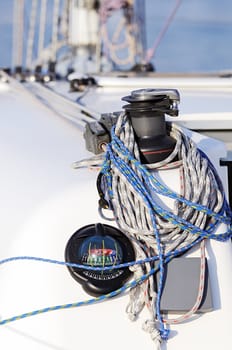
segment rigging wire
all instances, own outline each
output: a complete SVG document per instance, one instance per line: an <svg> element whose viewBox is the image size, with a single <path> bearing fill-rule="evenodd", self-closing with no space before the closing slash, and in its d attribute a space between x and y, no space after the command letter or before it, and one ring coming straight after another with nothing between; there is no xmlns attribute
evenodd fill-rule
<svg viewBox="0 0 232 350"><path fill-rule="evenodd" d="M22 67L23 63L23 56L24 34L24 0L16 0L14 1L13 14L13 39L12 66L13 70L16 67Z"/></svg>
<svg viewBox="0 0 232 350"><path fill-rule="evenodd" d="M38 0L32 0L30 19L29 31L28 38L27 46L26 63L26 68L28 69L32 69L33 59L33 52L35 35L36 19L37 12Z"/></svg>
<svg viewBox="0 0 232 350"><path fill-rule="evenodd" d="M68 39L68 31L69 13L69 0L63 0L63 4L61 12L60 29L60 31L63 36L67 41Z"/></svg>
<svg viewBox="0 0 232 350"><path fill-rule="evenodd" d="M46 25L46 20L47 4L47 0L41 0L40 11L40 16L39 29L38 48L38 61L43 61L42 57L44 46L45 33Z"/></svg>
<svg viewBox="0 0 232 350"><path fill-rule="evenodd" d="M59 47L57 46L58 40L58 20L59 14L60 0L54 0L53 9L53 13L52 28L52 32L51 51L51 58L54 63L56 60L57 48Z"/></svg>
<svg viewBox="0 0 232 350"><path fill-rule="evenodd" d="M46 28L46 15L48 7L48 3L47 0L32 0L30 6L26 6L25 0L14 0L13 23L14 23L13 30L13 45L12 64L12 68L17 66L21 67L25 65L27 69L33 69L36 65L40 65L47 62L49 59L55 61L57 52L60 48L67 44L68 30L68 0L63 0L63 7L65 11L61 11L61 0L53 0L53 14L51 22L52 30L50 43L45 48ZM62 38L59 39L58 31L59 29L59 17L62 28ZM23 50L24 42L26 49L25 61L24 63ZM35 46L35 39L38 35L38 42ZM30 15L26 14L29 9ZM28 35L26 40L25 32Z"/></svg>
<svg viewBox="0 0 232 350"><path fill-rule="evenodd" d="M135 13L135 18L134 20L138 28L137 29L136 38L137 36L136 54L136 58L139 63L143 63L146 54L147 46L146 29L146 25L145 6L146 6L145 1L141 0L136 0L135 3L135 8L134 15Z"/></svg>
<svg viewBox="0 0 232 350"><path fill-rule="evenodd" d="M151 61L151 60L154 56L157 50L157 49L166 33L174 18L181 4L182 0L176 0L176 2L173 9L167 19L164 25L155 41L153 45L150 49L147 50L146 59L146 61L147 63Z"/></svg>

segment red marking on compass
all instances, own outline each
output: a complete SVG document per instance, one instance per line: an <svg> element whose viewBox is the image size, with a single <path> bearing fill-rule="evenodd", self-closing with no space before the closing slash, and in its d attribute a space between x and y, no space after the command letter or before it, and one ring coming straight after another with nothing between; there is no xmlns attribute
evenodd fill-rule
<svg viewBox="0 0 232 350"><path fill-rule="evenodd" d="M95 249L90 249L89 253L91 253L88 255L104 256L108 256L113 254L115 252L111 249L105 248L97 248Z"/></svg>

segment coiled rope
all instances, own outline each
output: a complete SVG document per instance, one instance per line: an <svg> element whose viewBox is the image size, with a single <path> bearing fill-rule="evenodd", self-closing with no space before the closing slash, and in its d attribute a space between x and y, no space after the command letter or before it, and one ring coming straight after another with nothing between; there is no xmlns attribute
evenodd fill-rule
<svg viewBox="0 0 232 350"><path fill-rule="evenodd" d="M133 31L135 31L134 25L123 16L118 23L110 39L107 27L107 20L112 14L115 11L121 10L127 7L131 7L133 2L134 1L118 0L102 0L99 11L101 28L100 27L102 40L105 46L105 54L116 64L120 66L121 65L133 64L135 57L135 44ZM120 53L121 51L127 49L126 57L121 57ZM122 32L124 36L122 41Z"/></svg>
<svg viewBox="0 0 232 350"><path fill-rule="evenodd" d="M222 184L212 164L203 152L198 149L192 140L183 133L180 128L172 124L170 126L170 135L176 139L176 147L170 156L162 162L150 165L144 165L140 163L139 151L134 137L133 128L124 112L119 118L117 123L111 134L113 140L108 145L103 166L101 171L103 175L102 188L105 193L105 198L109 201L119 228L133 240L137 254L137 258L145 258L151 256L157 256L159 260L159 266L160 274L157 289L155 287L152 274L146 283L136 285L131 292L131 299L127 310L131 319L135 319L146 303L151 313L151 319L145 322L145 328L151 335L159 348L161 341L168 338L169 331L165 325L169 320L163 320L160 309L161 296L164 285L165 257L175 255L178 250L185 250L189 245L194 246L201 241L202 263L204 260L204 238L210 238L225 242L231 235L231 213L225 198ZM175 193L158 180L156 176L158 169L173 168L179 166L182 181L181 194ZM152 270L153 264L147 262L144 266L138 265L132 267L137 277L147 274ZM160 195L174 199L174 210L165 209L160 200ZM181 322L192 315L198 309L202 296L198 295L198 300L190 312L179 319ZM229 226L228 231L221 234L214 233L219 223L225 223ZM201 272L201 276L203 279L205 266L203 262ZM170 323L176 323L178 320L170 320ZM176 157L181 161L173 162Z"/></svg>
<svg viewBox="0 0 232 350"><path fill-rule="evenodd" d="M165 324L180 322L191 316L198 308L202 298L201 292L203 288L202 283L204 279L204 264L202 264L199 291L196 302L192 309L185 315L176 320L164 320L161 314L160 304L165 266L174 257L179 256L198 244L201 246L201 260L204 261L204 241L208 238L224 242L232 237L231 223L232 217L230 209L226 200L221 182L212 164L203 152L198 149L191 139L182 133L181 129L174 125L170 124L170 133L176 140L176 146L172 154L163 162L151 165L141 165L139 158L139 151L135 141L132 126L123 112L112 130L112 141L107 146L104 163L101 170L102 176L102 188L113 212L119 227L133 241L137 254L136 261L104 268L73 264L55 260L25 256L8 258L0 261L0 264L20 260L33 260L76 267L82 269L101 270L114 269L130 266L134 271L135 279L117 290L102 296L83 301L48 307L19 315L0 321L1 325L28 317L51 311L77 307L102 301L122 293L130 288L130 300L127 311L130 318L134 319L146 304L151 314L151 319L144 322L144 329L150 333L158 348L162 340L167 340L169 332ZM157 170L177 167L181 170L182 184L180 194L172 191L157 179L156 174ZM174 206L173 210L168 209L160 204L159 194L174 199ZM216 229L221 222L227 225L227 231L220 233L216 233ZM154 281L154 276L158 271L160 272L157 290ZM173 161L177 156L180 161Z"/></svg>

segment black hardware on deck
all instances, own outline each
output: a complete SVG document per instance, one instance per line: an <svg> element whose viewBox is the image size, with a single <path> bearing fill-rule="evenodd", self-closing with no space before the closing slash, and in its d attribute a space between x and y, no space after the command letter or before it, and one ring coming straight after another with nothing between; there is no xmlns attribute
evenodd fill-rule
<svg viewBox="0 0 232 350"><path fill-rule="evenodd" d="M165 120L165 115L176 116L178 115L178 104L180 100L179 92L175 89L147 89L143 89L132 91L130 96L124 97L121 99L129 103L123 107L131 121L132 126L134 130L135 136L140 152L140 156L142 163L154 163L159 162L167 158L173 151L175 147L176 141L174 138L169 135L167 124Z"/></svg>

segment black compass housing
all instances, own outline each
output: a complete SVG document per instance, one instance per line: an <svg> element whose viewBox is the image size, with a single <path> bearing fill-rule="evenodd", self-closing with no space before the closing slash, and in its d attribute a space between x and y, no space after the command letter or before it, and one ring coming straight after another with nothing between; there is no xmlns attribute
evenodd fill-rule
<svg viewBox="0 0 232 350"><path fill-rule="evenodd" d="M165 118L165 114L172 116L178 116L178 104L180 100L179 92L175 89L159 89L147 88L133 91L132 90L131 95L123 97L122 100L128 102L128 104L122 107L126 110L127 115L131 119L131 123L135 133L135 137L139 147L142 163L149 164L159 162L165 159L173 152L176 142L168 133Z"/></svg>
<svg viewBox="0 0 232 350"><path fill-rule="evenodd" d="M68 267L69 270L73 278L80 283L85 291L92 296L97 296L109 293L123 286L127 280L131 277L131 271L127 268L112 269L104 270L103 267L108 267L136 260L135 259L135 253L131 242L121 231L116 228L109 225L97 223L85 226L75 232L68 241L65 251L65 258L66 262L79 264L89 266L95 268L101 268L97 271L92 269L89 270L72 267Z"/></svg>

